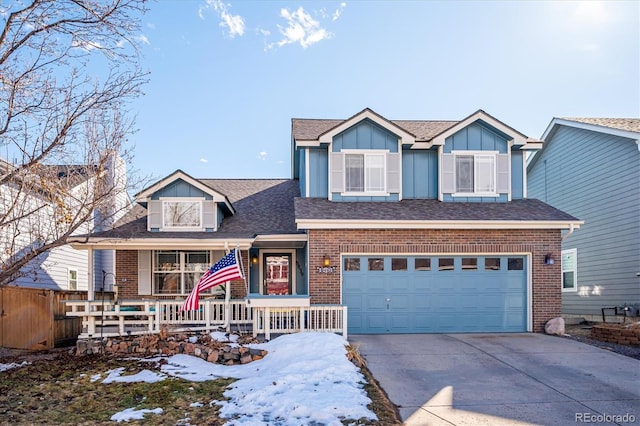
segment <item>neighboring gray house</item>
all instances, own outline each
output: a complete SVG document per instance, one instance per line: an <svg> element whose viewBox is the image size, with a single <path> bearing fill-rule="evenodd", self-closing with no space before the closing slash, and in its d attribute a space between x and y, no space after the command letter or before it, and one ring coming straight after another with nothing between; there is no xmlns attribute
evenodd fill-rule
<svg viewBox="0 0 640 426"><path fill-rule="evenodd" d="M565 234L562 245L562 310L564 317L581 316L590 319L602 318L602 308L629 306L628 314L639 315L640 303L640 119L606 118L553 118L542 137L545 142L542 149L529 159L527 168L528 196L539 199L585 221L578 232Z"/></svg>
<svg viewBox="0 0 640 426"><path fill-rule="evenodd" d="M94 271L94 280L99 284L96 289L101 289L103 281L105 290L112 291L114 282L113 277L115 273L115 253L112 249L93 252L75 249L68 245L63 245L52 249L35 258L21 270L19 275L9 284L13 286L59 290L70 290L87 291L89 287L89 257ZM0 212L16 211L7 217L8 224L0 222L0 261L3 255L24 250L37 240L35 234L46 228L46 223L52 220L52 202L38 192L18 189L14 181L0 185ZM78 232L98 231L110 229L115 221L125 214L131 203L126 190L126 163L118 154L109 154L105 164L107 174L101 178L106 179L115 189L106 212L93 211L94 218L92 223L88 223ZM93 172L86 173L91 166L83 165L50 165L47 169L64 184L69 194L76 194L80 199L86 191L92 191L97 182ZM7 173L13 166L0 158L0 175ZM30 213L28 218L10 221L11 217L18 217L31 210L38 213ZM11 207L17 197L24 197L16 206Z"/></svg>

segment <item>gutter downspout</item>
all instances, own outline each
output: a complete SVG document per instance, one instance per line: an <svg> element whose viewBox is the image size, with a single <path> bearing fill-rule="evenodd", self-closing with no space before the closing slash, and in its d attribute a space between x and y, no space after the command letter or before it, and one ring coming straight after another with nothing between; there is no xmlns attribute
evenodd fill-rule
<svg viewBox="0 0 640 426"><path fill-rule="evenodd" d="M563 236L561 242L563 242L569 237L573 234L576 228L575 229L575 224L571 223L570 225L569 232Z"/></svg>

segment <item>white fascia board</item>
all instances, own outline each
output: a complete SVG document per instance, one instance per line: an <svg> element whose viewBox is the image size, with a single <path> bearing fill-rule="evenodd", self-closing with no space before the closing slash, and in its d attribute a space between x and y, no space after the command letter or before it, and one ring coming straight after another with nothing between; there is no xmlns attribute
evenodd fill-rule
<svg viewBox="0 0 640 426"><path fill-rule="evenodd" d="M432 148L434 144L433 143L432 141L427 141L429 142L415 142L411 147L412 151L414 149L428 149Z"/></svg>
<svg viewBox="0 0 640 426"><path fill-rule="evenodd" d="M309 240L307 234L275 234L273 235L259 235L255 237L254 241L257 242L265 241L272 242L298 242L300 241L305 242Z"/></svg>
<svg viewBox="0 0 640 426"><path fill-rule="evenodd" d="M321 143L331 143L334 136L355 125L365 119L369 119L385 129L399 136L399 140L402 145L411 145L415 143L415 137L398 126L367 109L325 133L319 136L318 141Z"/></svg>
<svg viewBox="0 0 640 426"><path fill-rule="evenodd" d="M215 240L207 239L186 239L164 238L142 239L119 240L111 238L90 238L85 241L68 241L72 248L80 250L86 250L91 248L105 250L109 249L118 250L149 250L172 249L194 249L221 250L227 247L233 247L237 246L242 250L248 250L252 245L254 239L219 239Z"/></svg>
<svg viewBox="0 0 640 426"><path fill-rule="evenodd" d="M541 141L532 141L526 143L520 147L520 150L533 151L541 150L543 146L543 142Z"/></svg>
<svg viewBox="0 0 640 426"><path fill-rule="evenodd" d="M183 172L182 171L178 171L167 177L161 180L155 184L136 195L135 200L138 202L146 202L151 195L169 184L179 179L181 179L200 190L212 196L213 201L225 203L232 212L235 213L233 208L227 199L225 195L218 192L207 186Z"/></svg>
<svg viewBox="0 0 640 426"><path fill-rule="evenodd" d="M573 222L569 221L416 221L412 220L398 221L374 220L343 220L301 219L295 221L299 229L571 229L575 229L579 228L583 221L577 221Z"/></svg>
<svg viewBox="0 0 640 426"><path fill-rule="evenodd" d="M509 127L482 111L479 111L468 117L442 133L434 137L432 141L434 145L444 145L446 138L452 135L478 120L481 120L504 133L512 137L513 145L525 145L529 138Z"/></svg>
<svg viewBox="0 0 640 426"><path fill-rule="evenodd" d="M320 147L321 143L317 140L295 140L296 146L297 147Z"/></svg>
<svg viewBox="0 0 640 426"><path fill-rule="evenodd" d="M564 125L565 126L598 132L626 138L636 140L640 139L640 132L628 131L599 125L580 122L558 118L554 118L545 131L541 139L545 140L549 134L553 130L554 126Z"/></svg>

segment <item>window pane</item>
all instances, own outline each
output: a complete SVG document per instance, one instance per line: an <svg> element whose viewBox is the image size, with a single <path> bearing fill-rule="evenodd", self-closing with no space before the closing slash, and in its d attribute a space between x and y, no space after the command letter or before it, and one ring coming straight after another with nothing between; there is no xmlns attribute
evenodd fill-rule
<svg viewBox="0 0 640 426"><path fill-rule="evenodd" d="M452 258L440 258L438 267L440 271L452 271L454 268L454 259Z"/></svg>
<svg viewBox="0 0 640 426"><path fill-rule="evenodd" d="M508 258L508 270L523 270L524 268L523 258Z"/></svg>
<svg viewBox="0 0 640 426"><path fill-rule="evenodd" d="M344 270L347 271L360 271L360 259L358 258L345 258L344 261Z"/></svg>
<svg viewBox="0 0 640 426"><path fill-rule="evenodd" d="M391 264L392 268L392 271L405 271L408 269L408 265L407 258L392 258Z"/></svg>
<svg viewBox="0 0 640 426"><path fill-rule="evenodd" d="M358 154L345 154L345 192L364 192L364 155Z"/></svg>
<svg viewBox="0 0 640 426"><path fill-rule="evenodd" d="M567 272L563 272L563 288L566 289L573 289L575 286L575 276L573 271L569 271Z"/></svg>
<svg viewBox="0 0 640 426"><path fill-rule="evenodd" d="M383 271L384 269L384 259L380 258L369 258L368 261L368 270L371 271Z"/></svg>
<svg viewBox="0 0 640 426"><path fill-rule="evenodd" d="M366 158L366 191L375 191L379 192L384 191L385 180L384 163L384 155L368 155Z"/></svg>
<svg viewBox="0 0 640 426"><path fill-rule="evenodd" d="M69 290L77 290L77 270L69 270L69 275L68 280L69 286Z"/></svg>
<svg viewBox="0 0 640 426"><path fill-rule="evenodd" d="M494 178L495 174L494 165L494 156L475 156L475 177L476 185L475 192L484 192L493 193L495 186Z"/></svg>
<svg viewBox="0 0 640 426"><path fill-rule="evenodd" d="M562 252L562 270L565 271L570 270L574 270L576 269L575 254L573 251Z"/></svg>
<svg viewBox="0 0 640 426"><path fill-rule="evenodd" d="M185 271L198 271L203 272L211 266L209 259L209 252L185 252Z"/></svg>
<svg viewBox="0 0 640 426"><path fill-rule="evenodd" d="M462 270L477 270L477 258L462 258Z"/></svg>
<svg viewBox="0 0 640 426"><path fill-rule="evenodd" d="M155 258L154 260L155 270L160 271L170 271L179 270L179 253L176 251L155 251Z"/></svg>
<svg viewBox="0 0 640 426"><path fill-rule="evenodd" d="M427 271L431 270L431 259L429 258L415 258L414 268L417 272L418 270L422 271Z"/></svg>
<svg viewBox="0 0 640 426"><path fill-rule="evenodd" d="M500 258L485 258L485 270L500 270Z"/></svg>
<svg viewBox="0 0 640 426"><path fill-rule="evenodd" d="M200 223L201 201L165 201L163 204L163 223L164 227L199 227Z"/></svg>
<svg viewBox="0 0 640 426"><path fill-rule="evenodd" d="M180 273L167 273L156 272L154 275L154 289L156 294L181 294L180 283Z"/></svg>
<svg viewBox="0 0 640 426"><path fill-rule="evenodd" d="M473 175L474 177L473 168L473 163L474 159L473 156L456 156L456 192L463 193L469 193L473 192L474 186Z"/></svg>

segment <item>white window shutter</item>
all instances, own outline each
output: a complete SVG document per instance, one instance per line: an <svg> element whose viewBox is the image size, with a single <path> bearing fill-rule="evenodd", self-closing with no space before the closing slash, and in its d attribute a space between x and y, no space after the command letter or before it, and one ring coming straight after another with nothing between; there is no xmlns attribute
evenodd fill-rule
<svg viewBox="0 0 640 426"><path fill-rule="evenodd" d="M387 173L386 171L387 179L387 192L392 193L399 193L401 184L400 167L400 153L392 153L388 152L386 161Z"/></svg>
<svg viewBox="0 0 640 426"><path fill-rule="evenodd" d="M162 201L156 200L150 200L148 203L147 226L147 229L150 230L153 228L162 228Z"/></svg>
<svg viewBox="0 0 640 426"><path fill-rule="evenodd" d="M151 274L151 250L138 250L138 295L152 295Z"/></svg>
<svg viewBox="0 0 640 426"><path fill-rule="evenodd" d="M442 154L441 165L442 168L441 173L441 191L448 194L455 193L455 156L452 154Z"/></svg>
<svg viewBox="0 0 640 426"><path fill-rule="evenodd" d="M203 228L212 228L216 231L216 228L215 201L205 200L202 207Z"/></svg>
<svg viewBox="0 0 640 426"><path fill-rule="evenodd" d="M340 152L335 153L331 152L330 155L330 192L344 192L344 165L343 154Z"/></svg>
<svg viewBox="0 0 640 426"><path fill-rule="evenodd" d="M496 177L496 192L500 194L510 193L510 158L509 154L497 154Z"/></svg>

